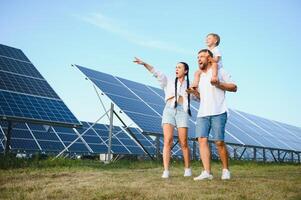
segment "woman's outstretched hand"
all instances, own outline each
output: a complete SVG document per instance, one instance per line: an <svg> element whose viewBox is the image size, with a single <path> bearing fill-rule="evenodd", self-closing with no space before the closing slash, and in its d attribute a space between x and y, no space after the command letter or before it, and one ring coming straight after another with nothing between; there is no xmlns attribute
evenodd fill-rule
<svg viewBox="0 0 301 200"><path fill-rule="evenodd" d="M133 62L137 64L143 65L146 63L144 61L136 57L134 57L135 59Z"/></svg>

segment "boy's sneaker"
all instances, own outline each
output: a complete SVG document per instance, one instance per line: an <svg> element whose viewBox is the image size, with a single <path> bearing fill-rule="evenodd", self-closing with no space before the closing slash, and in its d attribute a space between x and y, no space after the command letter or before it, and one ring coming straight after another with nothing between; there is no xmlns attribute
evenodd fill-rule
<svg viewBox="0 0 301 200"><path fill-rule="evenodd" d="M209 173L206 171L202 171L202 173L198 176L194 178L195 181L209 179L207 180L212 180L213 179L213 175Z"/></svg>
<svg viewBox="0 0 301 200"><path fill-rule="evenodd" d="M160 177L165 178L169 178L169 171L168 170L164 170L162 176Z"/></svg>
<svg viewBox="0 0 301 200"><path fill-rule="evenodd" d="M224 180L229 180L231 177L230 171L228 169L224 169L223 168L222 173L221 179Z"/></svg>
<svg viewBox="0 0 301 200"><path fill-rule="evenodd" d="M184 173L184 177L188 177L192 176L192 172L191 168L185 168Z"/></svg>

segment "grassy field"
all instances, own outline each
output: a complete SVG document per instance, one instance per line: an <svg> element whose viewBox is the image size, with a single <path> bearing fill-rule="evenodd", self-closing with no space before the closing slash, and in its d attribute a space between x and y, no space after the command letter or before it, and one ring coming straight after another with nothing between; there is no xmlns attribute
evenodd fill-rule
<svg viewBox="0 0 301 200"><path fill-rule="evenodd" d="M214 179L211 181L200 181L196 182L189 178L183 178L183 167L181 161L173 161L171 169L171 178L167 180L161 180L162 167L160 163L149 161L137 161L121 160L117 162L106 165L97 161L85 160L76 160L60 159L52 161L51 159L43 160L38 159L28 160L20 160L13 158L8 158L0 157L0 199L113 199L232 199L265 199L297 199L301 200L301 165L293 164L269 164L250 162L235 161L231 162L232 180L226 181L220 180L221 171L219 162L213 162L213 171ZM192 162L193 176L197 176L200 172L200 162Z"/></svg>

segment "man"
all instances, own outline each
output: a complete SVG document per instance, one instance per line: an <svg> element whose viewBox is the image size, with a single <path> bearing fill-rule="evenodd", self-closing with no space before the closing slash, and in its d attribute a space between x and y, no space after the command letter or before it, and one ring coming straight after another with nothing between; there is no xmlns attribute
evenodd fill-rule
<svg viewBox="0 0 301 200"><path fill-rule="evenodd" d="M213 55L208 49L204 49L198 52L198 61L199 69L196 73L195 77L198 86L199 92L194 88L190 88L188 91L200 99L200 104L197 117L196 132L196 137L199 143L200 149L200 153L203 166L204 169L200 175L193 179L196 180L212 179L213 177L211 173L210 158L211 156L208 141L210 130L212 133L212 138L215 142L223 167L221 179L225 180L230 178L230 173L228 165L228 155L227 148L224 142L225 127L227 119L227 108L225 98L225 91L235 92L237 91L237 87L231 79L229 74L222 67L218 71L218 81L214 83L211 83L212 71L213 65L217 64L212 61Z"/></svg>

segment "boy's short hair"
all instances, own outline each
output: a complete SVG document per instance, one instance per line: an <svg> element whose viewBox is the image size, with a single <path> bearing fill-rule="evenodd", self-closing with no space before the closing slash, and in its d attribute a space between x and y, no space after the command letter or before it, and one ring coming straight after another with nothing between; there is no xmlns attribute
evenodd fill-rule
<svg viewBox="0 0 301 200"><path fill-rule="evenodd" d="M218 34L214 33L210 33L206 36L208 37L210 35L214 37L215 39L216 37L217 43L216 41L216 46L218 46L220 42L220 36Z"/></svg>

